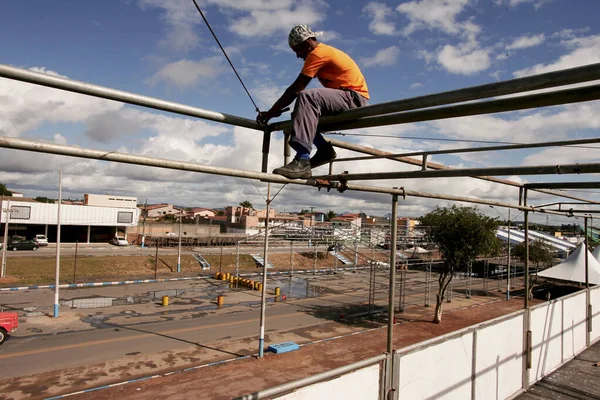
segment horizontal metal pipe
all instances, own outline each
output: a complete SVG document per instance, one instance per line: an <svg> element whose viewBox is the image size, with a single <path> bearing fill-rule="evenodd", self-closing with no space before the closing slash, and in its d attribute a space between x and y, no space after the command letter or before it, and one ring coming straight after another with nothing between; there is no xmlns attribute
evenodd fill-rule
<svg viewBox="0 0 600 400"><path fill-rule="evenodd" d="M600 210L593 210L577 209L563 210L559 209L556 209L552 210L546 210L548 211L559 212L562 214L568 213L566 214L573 213L584 214L589 213L587 214L596 213L600 213Z"/></svg>
<svg viewBox="0 0 600 400"><path fill-rule="evenodd" d="M334 146L362 153L374 155L392 155L392 153L364 146L335 139L328 136L326 139ZM540 189L534 189L538 192L554 196L591 203L600 203L595 201L585 199L575 196L553 191ZM473 178L479 179L515 187L523 187L520 183L509 180L488 176L478 176ZM394 160L412 165L421 166L423 161L417 159L406 157L393 157ZM452 168L446 166L438 163L428 162L426 167L436 170L452 170Z"/></svg>
<svg viewBox="0 0 600 400"><path fill-rule="evenodd" d="M320 118L320 123L324 125L357 119L372 116L458 103L505 95L585 82L600 79L600 63L520 78L456 90L378 104L345 111L337 115ZM270 125L272 130L281 130L291 127L291 121L283 121Z"/></svg>
<svg viewBox="0 0 600 400"><path fill-rule="evenodd" d="M325 186L312 178L305 180L290 180L277 175L235 169L207 166L193 163L173 161L164 159L132 155L124 153L110 152L24 139L0 137L0 148L5 148L51 154L106 161L148 166L170 169L252 179L258 179L265 182L321 187ZM409 190L378 187L354 184L346 184L345 189L353 191L388 194L396 194L403 197L407 196L454 201L487 205L492 205L522 210L537 211L531 207L526 207L518 205L484 200L475 198L437 194ZM340 189L339 183L332 183L331 189Z"/></svg>
<svg viewBox="0 0 600 400"><path fill-rule="evenodd" d="M600 99L600 85L593 85L580 88L560 90L549 93L534 94L530 95L472 103L429 109L391 114L381 116L361 118L353 121L323 125L319 125L319 129L323 132L337 130L353 129L436 120L486 114L505 112L589 101Z"/></svg>
<svg viewBox="0 0 600 400"><path fill-rule="evenodd" d="M373 357L340 367L335 369L293 381L267 389L237 398L237 400L257 400L270 398L304 387L323 381L338 377L345 374L379 363L385 360L387 356L385 353L377 356Z"/></svg>
<svg viewBox="0 0 600 400"><path fill-rule="evenodd" d="M569 146L585 144L598 143L600 142L600 138L589 138L591 139L568 140L564 141L544 142L525 144L519 144L495 146L490 146L470 148L462 148L443 150L422 151L418 152L392 154L388 155L383 155L359 157L339 158L332 161L333 162L356 161L387 158L416 156L429 155L437 155L461 153L508 150L545 147L564 146Z"/></svg>
<svg viewBox="0 0 600 400"><path fill-rule="evenodd" d="M545 183L529 183L522 185L529 189L589 189L593 189L600 188L600 182L549 182Z"/></svg>
<svg viewBox="0 0 600 400"><path fill-rule="evenodd" d="M467 177L483 175L529 175L570 174L579 174L596 173L600 172L600 163L589 163L587 164L547 165L539 166L499 167L443 170L409 171L348 174L340 174L317 176L316 179L324 179L338 181L368 180L389 179L416 179L429 178L452 177Z"/></svg>
<svg viewBox="0 0 600 400"><path fill-rule="evenodd" d="M155 109L165 111L191 116L237 126L264 131L264 126L260 126L256 121L232 115L207 110L178 103L166 101L151 97L131 93L55 76L0 64L0 77L16 80L97 97Z"/></svg>
<svg viewBox="0 0 600 400"><path fill-rule="evenodd" d="M292 183L296 184L307 185L307 180L290 180L281 176L272 174L204 165L195 163L175 161L165 159L148 157L116 152L88 149L72 146L16 138L0 137L0 148L7 148L82 158L118 162L122 163L157 167L161 168L204 173L242 178L256 179L267 182L278 183Z"/></svg>

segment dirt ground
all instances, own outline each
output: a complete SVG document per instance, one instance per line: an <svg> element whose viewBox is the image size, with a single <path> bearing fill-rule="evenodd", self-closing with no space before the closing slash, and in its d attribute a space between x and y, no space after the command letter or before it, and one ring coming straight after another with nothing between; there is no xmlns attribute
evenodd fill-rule
<svg viewBox="0 0 600 400"><path fill-rule="evenodd" d="M381 328L325 342L303 346L300 350L280 355L268 354L262 359L250 358L200 369L177 373L75 396L73 398L98 399L141 399L158 398L181 399L229 399L248 394L284 383L329 370L383 353L386 348L387 332L385 328ZM394 348L398 349L419 342L478 323L519 310L523 307L522 299L503 301L499 298L480 305L464 307L445 312L442 324L431 323L433 308L415 308L406 313L398 315L394 333ZM122 379L132 379L131 375Z"/></svg>

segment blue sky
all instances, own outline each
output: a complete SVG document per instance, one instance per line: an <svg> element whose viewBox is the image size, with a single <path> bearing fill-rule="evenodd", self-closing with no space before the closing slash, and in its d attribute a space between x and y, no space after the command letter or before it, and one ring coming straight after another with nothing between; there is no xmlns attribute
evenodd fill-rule
<svg viewBox="0 0 600 400"><path fill-rule="evenodd" d="M461 0L367 1L205 0L198 2L258 105L266 110L299 73L302 63L287 47L287 34L293 25L304 22L323 32L322 41L344 50L358 62L368 82L372 104L465 87L581 65L600 62L599 2L587 0ZM255 110L190 0L66 1L53 2L3 1L0 19L0 63L25 68L244 117L255 119ZM0 111L0 135L25 138L259 171L261 135L253 131L0 79L0 100L7 99ZM249 181L12 151L0 150L1 181L26 195L56 197L57 170L62 167L67 196L82 197L83 193L121 193L154 202L169 202L192 206L221 207L248 199L259 206L266 191L265 184L255 182L262 194ZM571 106L351 131L347 133L471 140L525 142L596 137L600 126L598 101ZM556 149L435 157L434 161L461 167L589 162L597 158L595 149ZM313 206L325 210L364 212L384 215L389 211L389 197L362 193L312 194L307 204L306 188L287 187L274 208L292 210ZM518 199L515 189L469 179L425 181L373 182L383 187L403 186L409 189L510 201ZM346 135L344 139L394 152L469 146L476 144ZM341 165L337 168L354 172L411 169L403 165L382 160ZM419 215L444 202L411 198L403 203L401 214ZM269 169L282 165L281 136L275 136ZM528 181L548 181L551 177L522 177ZM532 199L547 202L555 198L536 196Z"/></svg>

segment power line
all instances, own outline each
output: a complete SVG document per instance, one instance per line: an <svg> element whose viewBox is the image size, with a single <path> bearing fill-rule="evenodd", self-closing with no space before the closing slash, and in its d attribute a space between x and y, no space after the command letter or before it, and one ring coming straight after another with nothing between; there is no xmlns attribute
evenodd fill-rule
<svg viewBox="0 0 600 400"><path fill-rule="evenodd" d="M242 80L227 54L210 25L197 3L196 0L192 0L207 26L220 48L233 70L238 79L243 87L254 106L256 111L261 112L249 92Z"/></svg>

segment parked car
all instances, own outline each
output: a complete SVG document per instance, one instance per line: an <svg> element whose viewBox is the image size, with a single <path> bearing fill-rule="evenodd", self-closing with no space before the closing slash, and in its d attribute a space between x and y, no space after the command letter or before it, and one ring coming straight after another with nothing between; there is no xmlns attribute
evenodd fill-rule
<svg viewBox="0 0 600 400"><path fill-rule="evenodd" d="M36 235L35 235L34 239L33 239L36 244L41 247L42 246L48 246L48 240L46 236L42 234L38 234Z"/></svg>
<svg viewBox="0 0 600 400"><path fill-rule="evenodd" d="M30 250L37 251L39 247L37 243L32 240L26 240L19 237L19 239L15 239L15 237L14 237L10 239L7 245L7 250L11 250L15 251L20 250Z"/></svg>
<svg viewBox="0 0 600 400"><path fill-rule="evenodd" d="M18 314L15 312L0 312L0 345L4 342L9 334L15 331L19 327Z"/></svg>
<svg viewBox="0 0 600 400"><path fill-rule="evenodd" d="M123 237L121 236L115 236L112 240L112 242L111 243L118 246L127 246L128 244L127 240Z"/></svg>

